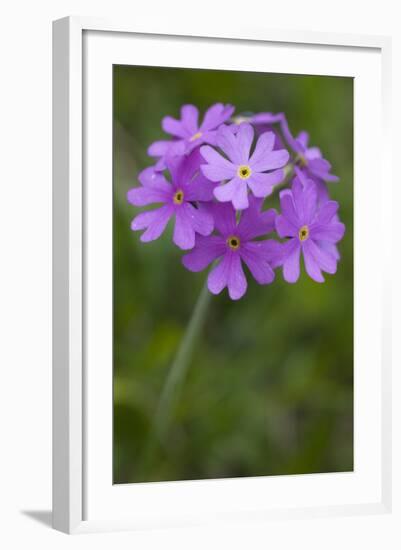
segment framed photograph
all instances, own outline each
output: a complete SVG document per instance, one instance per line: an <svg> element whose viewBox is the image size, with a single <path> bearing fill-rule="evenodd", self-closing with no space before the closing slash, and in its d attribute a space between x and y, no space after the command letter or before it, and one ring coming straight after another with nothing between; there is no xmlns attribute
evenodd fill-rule
<svg viewBox="0 0 401 550"><path fill-rule="evenodd" d="M70 533L115 529L134 529L331 516L391 516L391 421L390 288L388 282L392 231L385 207L391 199L391 170L388 150L390 63L390 40L385 38L270 31L209 33L175 28L151 29L84 18L66 18L53 23L54 212L53 505L54 528Z"/></svg>

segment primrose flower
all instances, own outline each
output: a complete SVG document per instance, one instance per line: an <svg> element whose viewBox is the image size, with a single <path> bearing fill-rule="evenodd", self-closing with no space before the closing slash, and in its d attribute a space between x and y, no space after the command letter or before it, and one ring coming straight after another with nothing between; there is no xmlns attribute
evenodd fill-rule
<svg viewBox="0 0 401 550"><path fill-rule="evenodd" d="M198 146L205 143L215 145L217 127L229 119L234 111L234 107L228 104L216 103L209 108L205 113L202 123L198 123L199 113L198 109L192 105L183 105L181 109L181 119L178 120L170 116L164 117L162 121L162 127L165 132L172 135L173 140L163 140L154 142L148 149L148 154L153 157L161 157L154 168L162 171L165 167L165 162L166 156L181 155L189 152Z"/></svg>
<svg viewBox="0 0 401 550"><path fill-rule="evenodd" d="M318 147L308 147L309 139L309 134L302 130L295 139L300 146L298 153L301 169L305 171L307 176L329 182L338 182L339 178L335 175L330 173L332 168L330 162L323 158L321 151Z"/></svg>
<svg viewBox="0 0 401 550"><path fill-rule="evenodd" d="M251 151L254 135L253 127L248 123L241 123L236 132L230 126L220 126L217 136L217 145L229 159L224 157L210 146L203 146L200 150L202 155L208 164L201 165L202 172L208 179L214 182L227 182L214 188L214 194L219 202L231 202L238 211L248 208L248 186L255 197L264 198L272 192L274 185L282 182L285 176L283 168L289 159L289 153L285 150L273 150L275 135L271 132L266 132L259 137L252 155Z"/></svg>
<svg viewBox="0 0 401 550"><path fill-rule="evenodd" d="M336 272L339 257L335 244L342 239L346 228L337 218L338 203L330 200L318 205L318 197L316 185L312 180L308 180L303 184L297 176L293 181L292 189L286 189L280 192L280 202L282 213L276 217L275 224L278 235L283 238L287 237L290 239L282 245L282 256L280 262L283 266L283 275L285 280L290 283L294 283L298 280L300 272L300 256L302 250L306 271L311 278L318 282L324 282L322 271L332 274Z"/></svg>
<svg viewBox="0 0 401 550"><path fill-rule="evenodd" d="M262 200L250 197L248 209L242 211L240 221L236 222L236 212L231 204L215 203L211 204L215 222L215 228L218 234L205 237L197 235L194 249L183 257L183 264L189 270L195 272L202 271L210 264L219 258L218 262L209 273L207 282L210 293L219 294L227 285L230 298L237 301L245 294L247 287L247 282L241 262L244 262L257 282L262 285L271 283L274 279L274 272L272 268L277 264L279 243L272 240L253 240L274 230L276 212L272 209L261 212Z"/></svg>
<svg viewBox="0 0 401 550"><path fill-rule="evenodd" d="M187 250L193 248L195 241L195 234L208 235L213 231L213 217L201 202L211 200L213 196L213 190L214 184L206 179L199 170L200 160L199 150L195 150L189 155L167 159L167 166L171 176L171 184L160 172L156 172L152 167L147 168L140 173L139 178L141 186L130 190L127 195L128 202L136 206L144 206L156 203L162 203L161 207L138 214L131 223L131 229L135 231L145 229L141 236L141 241L148 242L157 239L164 231L170 219L175 218L173 241L179 248ZM192 203L200 201L197 207Z"/></svg>

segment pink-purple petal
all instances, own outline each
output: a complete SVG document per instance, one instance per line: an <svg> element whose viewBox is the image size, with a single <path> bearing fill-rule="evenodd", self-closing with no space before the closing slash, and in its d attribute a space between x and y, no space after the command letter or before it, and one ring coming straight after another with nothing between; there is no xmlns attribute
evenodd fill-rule
<svg viewBox="0 0 401 550"><path fill-rule="evenodd" d="M218 153L210 146L203 146L199 151L208 164L201 164L201 172L209 179L216 182L234 177L236 173L236 167L230 162Z"/></svg>
<svg viewBox="0 0 401 550"><path fill-rule="evenodd" d="M195 231L192 224L192 220L188 213L186 208L181 207L175 209L175 222L173 236L173 242L180 248L184 250L188 250L193 248L195 244Z"/></svg>
<svg viewBox="0 0 401 550"><path fill-rule="evenodd" d="M200 165L203 159L198 148L187 154L182 156L170 158L167 159L167 164L171 173L175 186L184 189L191 181L200 169Z"/></svg>
<svg viewBox="0 0 401 550"><path fill-rule="evenodd" d="M335 257L329 252L320 246L315 242L311 239L309 239L303 243L304 254L306 250L311 255L318 265L320 269L330 274L334 274L337 269L337 261Z"/></svg>
<svg viewBox="0 0 401 550"><path fill-rule="evenodd" d="M309 136L308 132L304 131L301 131L296 138L297 142L301 144L304 149L306 149L308 145L309 141Z"/></svg>
<svg viewBox="0 0 401 550"><path fill-rule="evenodd" d="M324 283L324 278L321 272L321 270L315 258L312 254L309 247L304 245L309 241L305 241L303 248L303 254L306 272L313 280L320 283Z"/></svg>
<svg viewBox="0 0 401 550"><path fill-rule="evenodd" d="M273 132L269 131L260 135L258 139L256 144L255 149L249 161L252 166L255 167L255 170L259 170L256 167L260 162L264 162L265 158L272 152L275 140L275 136Z"/></svg>
<svg viewBox="0 0 401 550"><path fill-rule="evenodd" d="M221 103L216 103L209 108L206 112L200 129L202 132L214 129L227 120L233 113L235 108L230 104L225 105Z"/></svg>
<svg viewBox="0 0 401 550"><path fill-rule="evenodd" d="M227 286L231 262L230 254L227 251L217 264L213 267L208 276L207 282L209 291L213 294L218 294Z"/></svg>
<svg viewBox="0 0 401 550"><path fill-rule="evenodd" d="M243 240L249 240L269 233L274 230L275 224L276 211L272 209L262 212L261 211L263 200L255 198L251 195L249 198L249 207L241 212L241 217L238 226L238 233L242 241Z"/></svg>
<svg viewBox="0 0 401 550"><path fill-rule="evenodd" d="M227 156L231 162L237 165L241 163L241 159L239 154L236 137L232 128L225 125L222 125L219 129L217 135L217 144Z"/></svg>
<svg viewBox="0 0 401 550"><path fill-rule="evenodd" d="M253 170L261 172L268 170L274 170L279 168L283 168L287 163L290 157L288 151L284 149L279 150L274 150L267 154L256 163L252 163L251 166Z"/></svg>
<svg viewBox="0 0 401 550"><path fill-rule="evenodd" d="M167 193L171 191L171 186L166 179L162 173L155 171L153 167L147 167L139 173L138 178L139 182L145 187L155 189L160 191L164 191Z"/></svg>
<svg viewBox="0 0 401 550"><path fill-rule="evenodd" d="M245 294L247 287L247 282L242 268L240 255L236 252L232 251L227 251L216 266L212 270L209 274L208 279L208 287L211 293L218 294L227 286L228 287L229 295L232 300L238 300Z"/></svg>
<svg viewBox="0 0 401 550"><path fill-rule="evenodd" d="M227 237L233 234L236 230L236 214L234 209L231 203L216 203L211 206L212 209L214 220L216 230L224 237Z"/></svg>
<svg viewBox="0 0 401 550"><path fill-rule="evenodd" d="M319 211L317 214L316 219L317 223L326 224L330 223L333 218L337 213L339 206L337 202L329 200L329 201L323 203Z"/></svg>
<svg viewBox="0 0 401 550"><path fill-rule="evenodd" d="M271 283L274 279L274 272L265 258L265 252L263 248L263 241L259 242L248 242L241 246L240 253L242 259L246 264L255 280L262 285Z"/></svg>
<svg viewBox="0 0 401 550"><path fill-rule="evenodd" d="M198 132L198 122L199 112L197 108L193 105L188 104L182 106L181 111L181 121L182 125L185 130L186 134L191 137Z"/></svg>
<svg viewBox="0 0 401 550"><path fill-rule="evenodd" d="M135 231L145 229L147 230L141 235L140 240L144 242L148 242L157 239L163 232L169 220L173 214L173 210L170 205L166 205L155 210L147 211L139 214L132 220L131 229Z"/></svg>
<svg viewBox="0 0 401 550"><path fill-rule="evenodd" d="M251 147L253 142L254 132L253 127L248 123L243 123L239 125L236 138L237 138L238 157L240 164L248 164L249 160Z"/></svg>
<svg viewBox="0 0 401 550"><path fill-rule="evenodd" d="M170 116L167 116L162 119L162 127L165 132L170 134L176 137L184 139L190 137L188 132L186 130L181 121L174 118Z"/></svg>
<svg viewBox="0 0 401 550"><path fill-rule="evenodd" d="M214 219L211 213L208 209L196 208L190 203L184 203L178 210L184 209L186 216L190 219L191 225L194 231L204 236L210 235L214 228Z"/></svg>
<svg viewBox="0 0 401 550"><path fill-rule="evenodd" d="M199 173L192 181L185 186L185 196L186 200L191 201L211 201L214 195L213 193L216 183L211 181L205 177L202 173Z"/></svg>
<svg viewBox="0 0 401 550"><path fill-rule="evenodd" d="M300 256L301 246L297 239L292 239L284 244L283 257L283 276L286 281L290 283L295 283L299 279L300 271Z"/></svg>
<svg viewBox="0 0 401 550"><path fill-rule="evenodd" d="M291 190L287 189L280 192L280 204L282 213L285 218L295 226L298 227L300 226L300 222L298 214L295 208L293 197Z"/></svg>
<svg viewBox="0 0 401 550"><path fill-rule="evenodd" d="M277 170L270 173L252 173L252 174L247 182L255 197L265 198L272 193L274 186L282 182L284 178L284 170Z"/></svg>
<svg viewBox="0 0 401 550"><path fill-rule="evenodd" d="M311 223L315 216L317 208L317 191L316 186L313 181L307 180L305 184L302 184L298 178L295 178L292 187L292 192L294 200L294 205L296 209L301 226L302 225Z"/></svg>
<svg viewBox="0 0 401 550"><path fill-rule="evenodd" d="M231 201L234 207L238 210L242 210L248 208L249 203L248 198L247 185L243 181L238 178L234 178L229 182L225 184L216 186L214 190L214 195L218 201L223 202L227 202Z"/></svg>
<svg viewBox="0 0 401 550"><path fill-rule="evenodd" d="M299 229L286 217L282 215L278 215L275 220L275 224L277 232L280 238L293 237L297 237Z"/></svg>
<svg viewBox="0 0 401 550"><path fill-rule="evenodd" d="M171 194L165 191L144 187L137 187L129 190L127 194L127 201L136 206L144 206L149 205L155 203L160 203L167 202Z"/></svg>
<svg viewBox="0 0 401 550"><path fill-rule="evenodd" d="M172 142L170 141L164 140L160 140L152 143L148 148L147 152L149 156L153 156L156 157L165 155L170 147Z"/></svg>
<svg viewBox="0 0 401 550"><path fill-rule="evenodd" d="M281 243L272 239L266 239L268 240L258 241L258 245L260 253L273 268L283 265L283 259L285 256L285 247L286 243Z"/></svg>
<svg viewBox="0 0 401 550"><path fill-rule="evenodd" d="M310 237L316 240L322 240L327 241L331 243L336 243L341 240L344 235L345 231L345 227L343 223L339 222L333 222L329 224L312 224L310 227Z"/></svg>
<svg viewBox="0 0 401 550"><path fill-rule="evenodd" d="M187 269L194 272L198 272L203 270L216 259L224 254L226 250L225 240L217 236L204 237L200 235L197 235L195 241L195 248L185 255L182 259L182 263Z"/></svg>

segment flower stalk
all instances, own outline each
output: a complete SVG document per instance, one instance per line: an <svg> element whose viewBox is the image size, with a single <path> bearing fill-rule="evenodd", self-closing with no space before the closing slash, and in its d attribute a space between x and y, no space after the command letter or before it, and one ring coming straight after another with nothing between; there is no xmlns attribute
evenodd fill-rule
<svg viewBox="0 0 401 550"><path fill-rule="evenodd" d="M192 353L197 340L201 332L211 299L211 295L205 282L197 300L190 319L178 349L163 386L153 419L147 444L143 452L142 467L143 469L148 467L150 457L157 444L163 444L170 426L172 414L182 386L191 363Z"/></svg>

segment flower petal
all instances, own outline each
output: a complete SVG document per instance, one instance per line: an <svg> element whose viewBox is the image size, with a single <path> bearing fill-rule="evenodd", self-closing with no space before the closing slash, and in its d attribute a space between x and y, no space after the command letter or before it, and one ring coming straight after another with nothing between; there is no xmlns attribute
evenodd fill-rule
<svg viewBox="0 0 401 550"><path fill-rule="evenodd" d="M210 146L202 146L200 152L203 157L208 163L201 165L201 171L209 180L216 182L234 177L236 173L236 168L233 164L218 153Z"/></svg>
<svg viewBox="0 0 401 550"><path fill-rule="evenodd" d="M323 158L315 158L308 161L307 167L310 172L317 177L327 181L337 182L339 179L338 177L330 173L331 168L331 164L327 160Z"/></svg>
<svg viewBox="0 0 401 550"><path fill-rule="evenodd" d="M170 116L167 116L162 119L162 127L165 132L177 137L185 139L185 138L190 137L189 133L185 128L182 122Z"/></svg>
<svg viewBox="0 0 401 550"><path fill-rule="evenodd" d="M164 175L156 171L155 171L153 167L147 167L139 173L138 178L139 181L143 186L148 188L166 192L167 193L171 192L171 186L164 176Z"/></svg>
<svg viewBox="0 0 401 550"><path fill-rule="evenodd" d="M211 263L216 259L224 254L226 250L226 246L225 241L221 237L215 236L204 237L200 235L197 235L195 241L195 247L187 254L183 256L182 261L183 265L189 270L195 272L202 271Z"/></svg>
<svg viewBox="0 0 401 550"><path fill-rule="evenodd" d="M304 131L301 131L296 138L297 142L301 144L304 149L306 149L308 145L309 141L309 136L308 132Z"/></svg>
<svg viewBox="0 0 401 550"><path fill-rule="evenodd" d="M290 157L288 151L285 149L278 150L274 150L267 154L256 163L251 165L252 169L256 171L260 171L273 170L284 167L287 163Z"/></svg>
<svg viewBox="0 0 401 550"><path fill-rule="evenodd" d="M146 231L141 235L140 240L144 242L152 241L158 238L163 232L169 220L173 214L173 210L170 205L166 205L155 210L146 211L139 214L134 218L131 224L131 229L135 231L147 228Z"/></svg>
<svg viewBox="0 0 401 550"><path fill-rule="evenodd" d="M155 189L144 187L138 187L129 190L127 194L127 201L136 206L142 206L149 205L155 203L162 203L167 201L172 194L165 191L162 191Z"/></svg>
<svg viewBox="0 0 401 550"><path fill-rule="evenodd" d="M160 140L152 143L148 148L147 152L149 156L156 157L162 156L166 154L172 142L167 140Z"/></svg>
<svg viewBox="0 0 401 550"><path fill-rule="evenodd" d="M251 157L249 162L254 168L254 169L260 171L256 167L258 163L263 162L265 158L273 149L275 139L274 132L269 131L260 135L258 139L256 144L255 149Z"/></svg>
<svg viewBox="0 0 401 550"><path fill-rule="evenodd" d="M239 154L237 142L233 129L230 126L222 125L219 129L217 135L217 143L218 145L233 163L237 165L241 163L241 158Z"/></svg>
<svg viewBox="0 0 401 550"><path fill-rule="evenodd" d="M298 215L299 220L302 225L311 223L315 217L317 206L317 190L316 186L312 180L307 180L304 185L300 182L299 178L295 178L292 187L292 191L294 200L294 204Z"/></svg>
<svg viewBox="0 0 401 550"><path fill-rule="evenodd" d="M202 173L199 173L189 184L185 185L185 194L186 200L191 201L209 201L213 200L213 194L216 183L211 181L205 177Z"/></svg>
<svg viewBox="0 0 401 550"><path fill-rule="evenodd" d="M275 220L275 224L277 232L280 238L292 237L296 237L298 234L298 228L286 217L282 215L278 215Z"/></svg>
<svg viewBox="0 0 401 550"><path fill-rule="evenodd" d="M223 237L227 237L235 233L237 228L236 223L236 214L234 209L231 203L214 203L211 207L214 219L214 224L216 229Z"/></svg>
<svg viewBox="0 0 401 550"><path fill-rule="evenodd" d="M336 243L341 240L344 235L345 231L345 227L343 223L339 222L333 222L329 224L312 224L309 229L310 229L310 237L316 240L320 240L327 241L331 243Z"/></svg>
<svg viewBox="0 0 401 550"><path fill-rule="evenodd" d="M297 228L301 226L297 211L296 211L292 193L290 189L285 189L280 192L280 203L281 209L283 216Z"/></svg>
<svg viewBox="0 0 401 550"><path fill-rule="evenodd" d="M238 253L231 251L227 251L218 264L213 268L208 277L208 289L214 294L219 294L227 285L228 287L229 295L231 299L236 300L240 298L245 294L247 286L246 279L241 264L241 259Z"/></svg>
<svg viewBox="0 0 401 550"><path fill-rule="evenodd" d="M177 157L167 158L166 162L170 171L175 187L184 188L191 182L196 173L200 171L200 165L204 158L200 155L199 147L191 152L185 155Z"/></svg>
<svg viewBox="0 0 401 550"><path fill-rule="evenodd" d="M304 155L307 160L311 160L319 158L322 158L322 154L319 148L317 147L311 147L306 150Z"/></svg>
<svg viewBox="0 0 401 550"><path fill-rule="evenodd" d="M185 130L187 135L191 137L198 132L198 120L199 112L197 108L193 105L188 104L181 107L181 117L182 125Z"/></svg>
<svg viewBox="0 0 401 550"><path fill-rule="evenodd" d="M265 235L274 230L275 224L276 210L271 209L261 212L263 201L262 199L257 199L251 195L249 198L249 207L241 212L241 217L238 226L238 234L241 239L247 241L254 238Z"/></svg>
<svg viewBox="0 0 401 550"><path fill-rule="evenodd" d="M234 111L235 107L229 104L225 105L221 103L216 103L209 108L206 112L202 123L199 131L205 131L215 129L228 119Z"/></svg>
<svg viewBox="0 0 401 550"><path fill-rule="evenodd" d="M247 185L243 181L238 178L234 178L229 182L225 184L216 186L214 190L214 195L218 201L222 202L226 202L231 201L234 207L238 210L246 209L249 204L248 198Z"/></svg>
<svg viewBox="0 0 401 550"><path fill-rule="evenodd" d="M298 153L302 153L304 152L304 148L302 144L297 141L293 136L289 128L288 123L284 114L282 112L282 117L280 123L281 130L285 140L294 152Z"/></svg>
<svg viewBox="0 0 401 550"><path fill-rule="evenodd" d="M205 236L210 235L214 228L214 219L209 209L195 208L191 203L186 203L176 210L185 210L185 214L190 220L192 227L194 231L201 234Z"/></svg>
<svg viewBox="0 0 401 550"><path fill-rule="evenodd" d="M339 252L338 248L334 243L330 243L326 241L316 241L316 244L322 249L328 252L329 253L338 261L340 260L341 256Z"/></svg>
<svg viewBox="0 0 401 550"><path fill-rule="evenodd" d="M266 260L270 265L273 268L283 265L283 260L285 256L285 243L281 243L272 239L266 239L268 240L259 241L257 243L260 249L261 254L263 254Z"/></svg>
<svg viewBox="0 0 401 550"><path fill-rule="evenodd" d="M237 139L238 157L240 161L240 164L248 164L249 160L251 147L253 142L254 132L253 127L248 123L243 123L239 125L237 133Z"/></svg>
<svg viewBox="0 0 401 550"><path fill-rule="evenodd" d="M284 170L277 170L268 174L264 173L253 173L247 182L250 188L255 196L263 198L271 194L275 185L281 183L284 178Z"/></svg>
<svg viewBox="0 0 401 550"><path fill-rule="evenodd" d="M195 244L195 231L193 227L192 220L183 204L181 207L175 209L175 223L173 237L173 242L180 248L184 250L192 249Z"/></svg>
<svg viewBox="0 0 401 550"><path fill-rule="evenodd" d="M259 242L248 242L241 246L240 251L241 258L245 262L256 281L262 285L271 283L274 279L274 272L265 257L266 253L263 247L263 241Z"/></svg>
<svg viewBox="0 0 401 550"><path fill-rule="evenodd" d="M338 202L329 200L322 205L319 211L316 216L316 222L323 224L329 224L333 218L336 214L338 210L339 206Z"/></svg>
<svg viewBox="0 0 401 550"><path fill-rule="evenodd" d="M310 239L304 243L303 248L303 254L306 272L315 281L320 283L324 282L324 278L317 262L312 254L308 245L306 247L305 245Z"/></svg>
<svg viewBox="0 0 401 550"><path fill-rule="evenodd" d="M318 265L320 269L328 273L333 274L337 271L337 261L335 257L328 251L323 248L317 243L312 239L309 239L303 243L303 250L308 252L313 258Z"/></svg>
<svg viewBox="0 0 401 550"><path fill-rule="evenodd" d="M298 280L300 272L300 257L301 245L297 239L292 239L283 245L283 276L286 281L290 283L294 283Z"/></svg>
<svg viewBox="0 0 401 550"><path fill-rule="evenodd" d="M276 114L268 112L262 112L256 114L251 117L251 122L254 124L273 124L281 121L282 119L283 114L281 113Z"/></svg>

